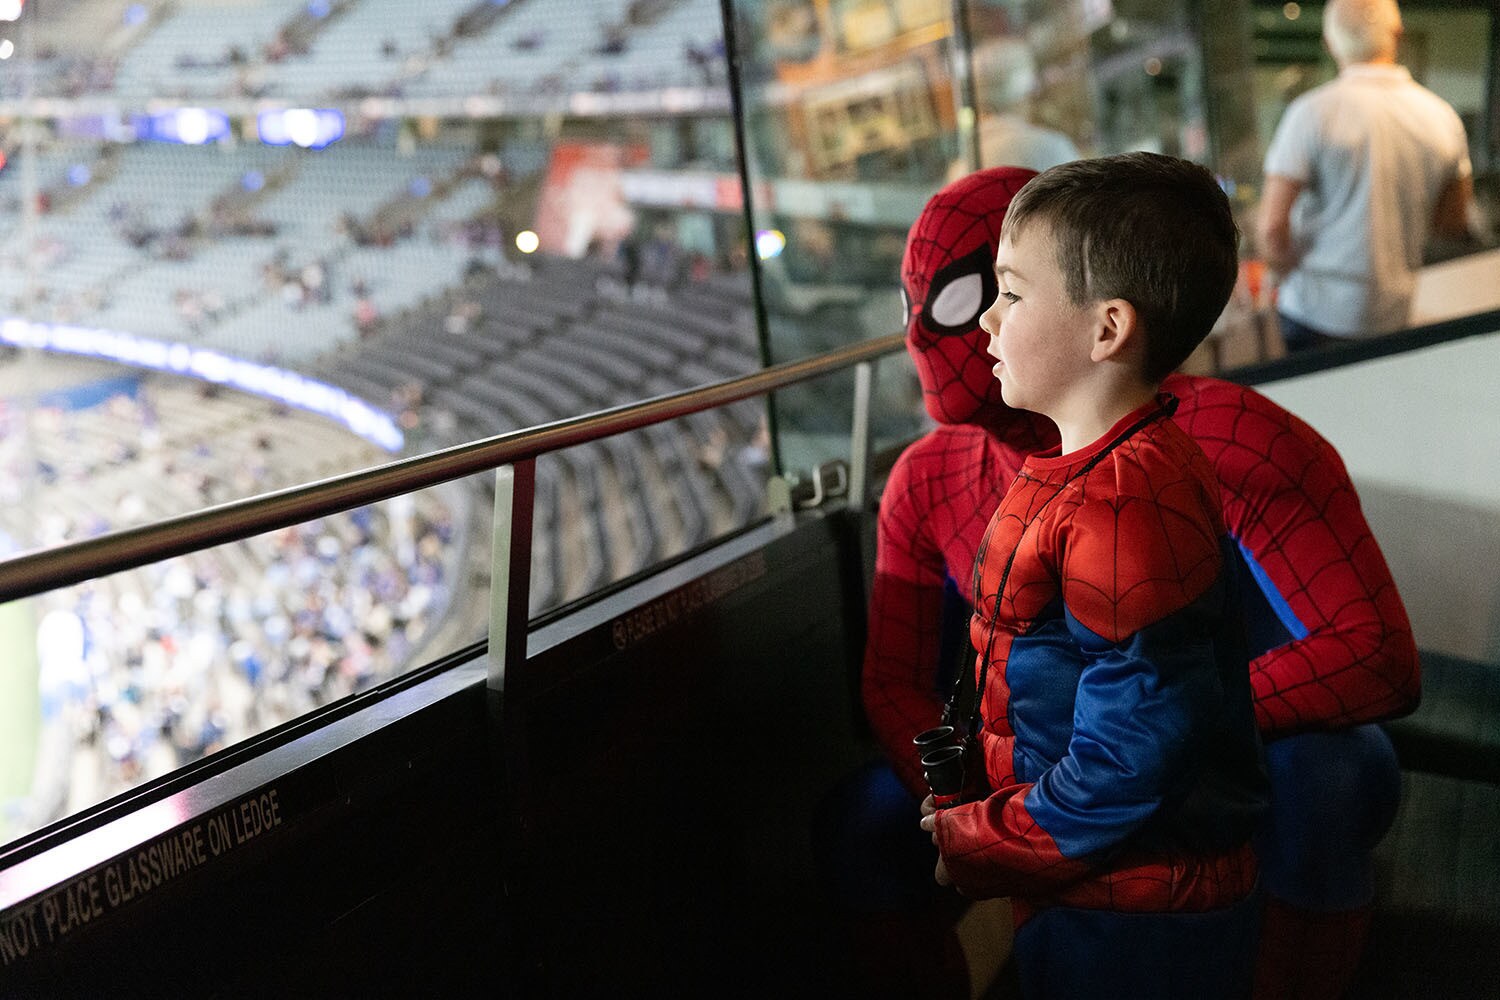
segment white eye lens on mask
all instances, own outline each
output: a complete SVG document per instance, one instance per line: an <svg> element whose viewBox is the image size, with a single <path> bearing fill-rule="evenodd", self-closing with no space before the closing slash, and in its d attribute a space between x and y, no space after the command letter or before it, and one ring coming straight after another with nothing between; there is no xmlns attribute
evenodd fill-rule
<svg viewBox="0 0 1500 1000"><path fill-rule="evenodd" d="M928 318L935 324L947 327L958 327L972 324L983 310L983 282L980 273L971 273L958 278L943 288L932 302Z"/></svg>

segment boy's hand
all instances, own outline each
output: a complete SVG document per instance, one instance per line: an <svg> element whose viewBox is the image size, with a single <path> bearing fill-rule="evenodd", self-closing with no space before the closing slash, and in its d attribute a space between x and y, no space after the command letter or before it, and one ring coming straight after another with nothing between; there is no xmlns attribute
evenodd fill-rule
<svg viewBox="0 0 1500 1000"><path fill-rule="evenodd" d="M937 810L932 796L930 794L921 804L922 818L919 825L925 831L931 834L934 846L938 845L937 836L935 831ZM946 887L954 886L954 882L940 854L934 872L934 878L939 885Z"/></svg>
<svg viewBox="0 0 1500 1000"><path fill-rule="evenodd" d="M933 844L938 843L938 807L932 804L933 796L929 795L922 805L922 819L918 826L933 835Z"/></svg>

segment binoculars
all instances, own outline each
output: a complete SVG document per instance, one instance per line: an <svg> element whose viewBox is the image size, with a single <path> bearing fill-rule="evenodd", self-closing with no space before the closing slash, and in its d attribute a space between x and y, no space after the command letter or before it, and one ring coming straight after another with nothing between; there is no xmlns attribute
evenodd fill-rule
<svg viewBox="0 0 1500 1000"><path fill-rule="evenodd" d="M945 725L924 731L912 740L920 755L923 772L937 808L942 809L959 804L965 776L965 750L954 726Z"/></svg>

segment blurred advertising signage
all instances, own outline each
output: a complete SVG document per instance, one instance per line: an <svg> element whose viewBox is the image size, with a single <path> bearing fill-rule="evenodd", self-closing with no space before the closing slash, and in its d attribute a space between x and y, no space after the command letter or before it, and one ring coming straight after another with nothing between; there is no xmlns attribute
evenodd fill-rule
<svg viewBox="0 0 1500 1000"><path fill-rule="evenodd" d="M553 148L539 197L533 229L543 250L575 257L583 255L593 242L614 243L628 235L634 224L634 217L626 203L622 181L623 174L647 161L649 153L645 145L583 142L559 142Z"/></svg>
<svg viewBox="0 0 1500 1000"><path fill-rule="evenodd" d="M774 203L777 211L787 216L892 227L904 231L921 211L930 195L930 186L901 183L838 182L780 179L773 182Z"/></svg>
<svg viewBox="0 0 1500 1000"><path fill-rule="evenodd" d="M713 174L659 171L630 171L621 175L621 190L626 200L634 204L658 206L702 208L709 209L739 207L737 179ZM731 194L725 187L732 188L733 203L728 202Z"/></svg>
<svg viewBox="0 0 1500 1000"><path fill-rule="evenodd" d="M661 171L627 171L621 176L621 190L626 200L632 204L669 207L701 208L723 211L740 211L743 207L740 178L736 175ZM762 185L758 187L757 208L764 208L768 190Z"/></svg>
<svg viewBox="0 0 1500 1000"><path fill-rule="evenodd" d="M259 112L257 116L257 131L260 141L266 144L279 146L294 145L310 149L321 149L342 138L345 132L345 117L339 110L294 108Z"/></svg>
<svg viewBox="0 0 1500 1000"><path fill-rule="evenodd" d="M178 108L171 111L135 116L132 122L136 139L140 140L195 145L218 141L230 137L231 128L228 116L222 111L198 108Z"/></svg>
<svg viewBox="0 0 1500 1000"><path fill-rule="evenodd" d="M172 373L228 386L334 419L362 438L394 454L404 446L404 436L391 417L341 389L286 370L179 343L167 343L120 332L7 318L0 322L0 342L17 346L106 359L130 365Z"/></svg>

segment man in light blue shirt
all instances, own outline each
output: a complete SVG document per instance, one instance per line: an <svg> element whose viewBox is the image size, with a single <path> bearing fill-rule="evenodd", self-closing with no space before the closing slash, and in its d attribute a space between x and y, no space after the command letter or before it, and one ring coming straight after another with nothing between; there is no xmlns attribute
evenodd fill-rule
<svg viewBox="0 0 1500 1000"><path fill-rule="evenodd" d="M1462 236L1473 191L1467 140L1459 116L1442 98L1416 83L1395 58L1402 20L1395 0L1332 0L1324 11L1323 36L1341 71L1337 78L1295 99L1282 117L1265 158L1265 184L1257 226L1258 245L1268 266L1281 276L1277 307L1288 348L1294 350L1347 338L1381 334L1406 327L1424 244L1431 233Z"/></svg>

